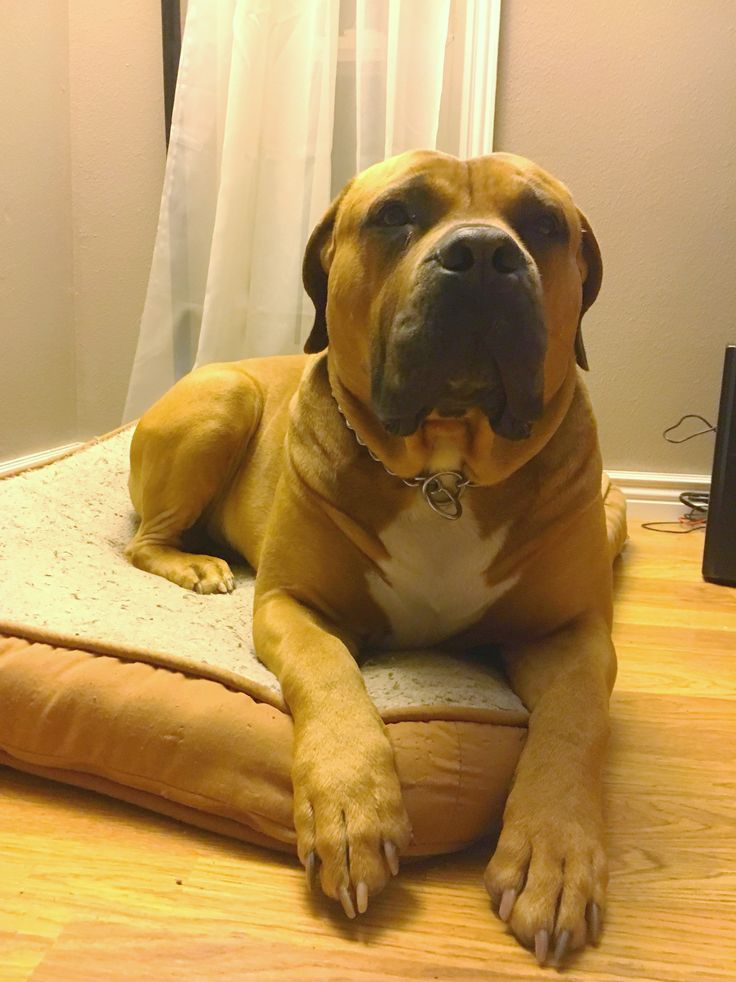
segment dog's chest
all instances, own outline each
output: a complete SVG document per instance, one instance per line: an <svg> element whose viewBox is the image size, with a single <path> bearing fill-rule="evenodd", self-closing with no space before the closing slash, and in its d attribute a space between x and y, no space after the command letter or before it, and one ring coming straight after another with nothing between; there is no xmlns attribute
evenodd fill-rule
<svg viewBox="0 0 736 982"><path fill-rule="evenodd" d="M489 581L488 572L507 538L509 525L502 525L489 535L483 536L474 515L467 507L459 520L449 521L434 513L418 493L411 508L401 512L384 530L380 537L391 558L380 563L382 575L375 571L369 573L368 580L371 596L389 620L391 633L383 641L383 646L417 647L439 643L475 623L490 606L516 583L518 576L511 576L499 582Z"/></svg>

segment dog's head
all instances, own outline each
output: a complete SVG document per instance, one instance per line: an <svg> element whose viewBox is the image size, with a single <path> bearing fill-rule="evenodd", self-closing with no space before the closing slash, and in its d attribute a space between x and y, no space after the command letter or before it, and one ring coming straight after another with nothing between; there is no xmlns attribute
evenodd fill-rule
<svg viewBox="0 0 736 982"><path fill-rule="evenodd" d="M462 417L471 410L481 410L495 433L509 441L525 439L577 361L587 369L580 327L581 316L598 295L602 272L599 249L590 226L563 185L529 160L501 153L465 161L437 152L415 151L373 166L352 180L334 202L308 242L303 269L305 287L315 306L317 318L304 350L315 353L328 345L339 377L352 394L370 408L388 434L409 437L428 419Z"/></svg>

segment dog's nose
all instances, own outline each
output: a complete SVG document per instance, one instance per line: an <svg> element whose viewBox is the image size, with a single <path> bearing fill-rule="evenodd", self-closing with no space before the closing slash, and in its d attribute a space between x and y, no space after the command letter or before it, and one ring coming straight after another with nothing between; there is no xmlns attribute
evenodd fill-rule
<svg viewBox="0 0 736 982"><path fill-rule="evenodd" d="M480 225L460 227L448 233L437 246L436 255L443 269L454 274L483 277L487 274L505 276L515 273L526 265L524 253L510 235L502 229L495 226Z"/></svg>

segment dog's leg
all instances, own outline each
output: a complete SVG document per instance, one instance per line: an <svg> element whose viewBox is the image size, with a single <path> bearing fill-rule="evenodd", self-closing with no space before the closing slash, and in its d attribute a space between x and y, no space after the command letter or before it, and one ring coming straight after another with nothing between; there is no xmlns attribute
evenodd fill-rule
<svg viewBox="0 0 736 982"><path fill-rule="evenodd" d="M386 728L366 691L360 670L351 651L352 643L323 618L283 591L273 590L255 599L254 639L258 655L278 677L294 721L293 769L294 815L299 857L306 868L310 888L318 868L324 893L340 901L349 918L366 910L369 896L378 893L398 867L398 853L408 845L411 834Z"/></svg>
<svg viewBox="0 0 736 982"><path fill-rule="evenodd" d="M235 588L231 570L224 560L210 556L183 552L180 548L181 534L195 523L225 484L239 461L260 418L261 398L257 385L241 371L225 364L199 369L182 379L141 417L131 444L131 469L129 486L133 504L141 518L140 526L126 549L126 555L136 567L166 578L181 586L201 593L228 592Z"/></svg>
<svg viewBox="0 0 736 982"><path fill-rule="evenodd" d="M534 950L541 964L550 956L559 963L567 950L581 947L587 940L597 943L604 911L607 876L602 799L602 780L608 734L608 700L617 669L609 627L604 619L584 619L548 638L503 652L512 687L531 711L528 737L507 803L499 842L485 875L486 886L503 919L522 943Z"/></svg>

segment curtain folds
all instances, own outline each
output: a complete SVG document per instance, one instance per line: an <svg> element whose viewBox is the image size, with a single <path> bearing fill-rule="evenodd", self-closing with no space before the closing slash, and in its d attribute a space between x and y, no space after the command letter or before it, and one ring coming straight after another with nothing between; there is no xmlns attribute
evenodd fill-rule
<svg viewBox="0 0 736 982"><path fill-rule="evenodd" d="M308 235L333 196L351 175L381 158L415 147L434 147L461 155L491 151L499 0L189 0L157 235L124 419L133 419L193 366L215 361L299 351L311 325L311 307L301 288L300 261Z"/></svg>

